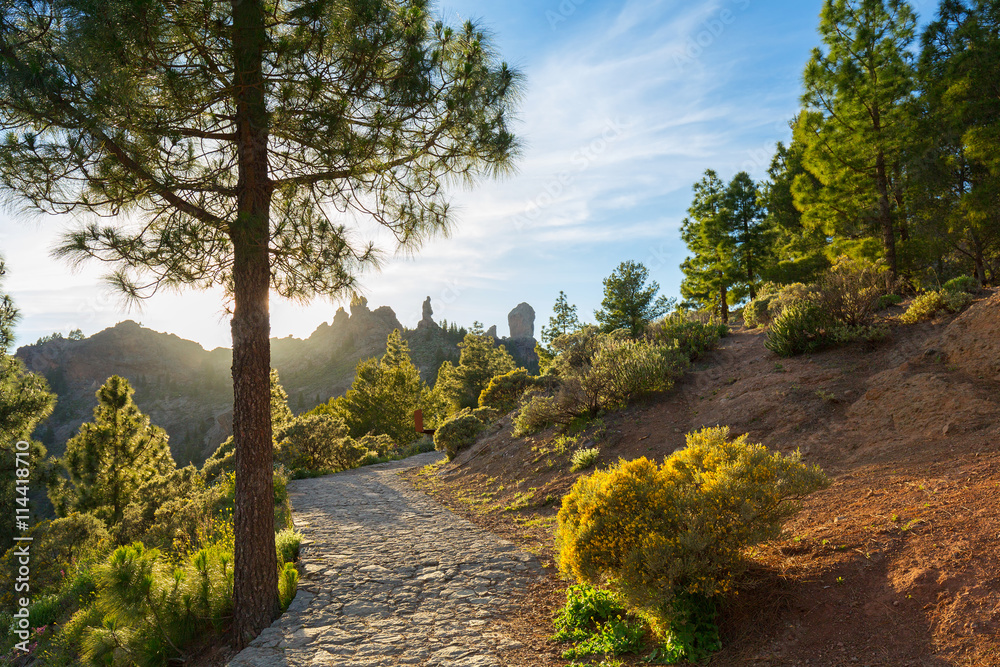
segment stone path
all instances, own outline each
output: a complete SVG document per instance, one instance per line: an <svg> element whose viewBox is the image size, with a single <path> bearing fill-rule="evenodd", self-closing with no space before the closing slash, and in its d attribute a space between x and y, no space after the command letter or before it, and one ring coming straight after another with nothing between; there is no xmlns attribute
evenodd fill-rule
<svg viewBox="0 0 1000 667"><path fill-rule="evenodd" d="M233 667L264 667L336 665L346 667L408 665L466 667L501 667L498 651L519 644L499 634L492 621L509 609L510 594L524 587L530 573L540 567L531 555L462 519L398 477L400 470L437 461L443 454L434 452L399 461L361 468L326 477L294 481L289 484L295 527L305 536L300 561L304 572L290 609L229 663Z"/></svg>

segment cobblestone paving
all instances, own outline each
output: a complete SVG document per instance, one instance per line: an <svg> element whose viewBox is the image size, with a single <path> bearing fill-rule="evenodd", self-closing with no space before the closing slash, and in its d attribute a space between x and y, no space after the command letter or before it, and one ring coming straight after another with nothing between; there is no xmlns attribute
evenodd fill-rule
<svg viewBox="0 0 1000 667"><path fill-rule="evenodd" d="M442 455L436 451L400 461L361 468L322 478L294 481L289 484L295 527L305 536L300 562L304 569L297 596L287 611L229 663L233 667L263 667L336 665L345 667L410 665L468 667L500 667L498 651L519 644L495 631L491 620L505 613L511 593L523 587L528 576L540 566L530 554L460 518L398 477L400 470L437 461Z"/></svg>

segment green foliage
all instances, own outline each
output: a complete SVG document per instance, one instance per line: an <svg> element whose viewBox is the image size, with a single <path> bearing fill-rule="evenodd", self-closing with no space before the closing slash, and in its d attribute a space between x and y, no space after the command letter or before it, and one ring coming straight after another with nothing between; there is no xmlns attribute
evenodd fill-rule
<svg viewBox="0 0 1000 667"><path fill-rule="evenodd" d="M294 564L286 561L283 565L279 578L279 602L283 611L286 610L294 598L297 591L297 585L299 578L299 574Z"/></svg>
<svg viewBox="0 0 1000 667"><path fill-rule="evenodd" d="M739 172L726 186L713 170L707 170L703 178L694 187L694 200L682 225L681 235L691 254L681 266L684 276L680 289L686 305L709 310L728 323L729 306L749 296L754 298L764 267L768 264L770 252L768 226L760 200L760 191L747 172Z"/></svg>
<svg viewBox="0 0 1000 667"><path fill-rule="evenodd" d="M746 548L779 536L783 522L798 511L798 499L830 483L818 467L805 467L798 455L784 456L747 441L746 435L730 440L727 427L703 429L688 435L686 448L668 457L661 467L645 458L628 461L579 479L564 500L558 515L557 542L560 571L578 581L594 584L607 580L629 610L644 617L662 642L680 633L688 620L674 608L674 597L684 594L714 599L727 592L744 565Z"/></svg>
<svg viewBox="0 0 1000 667"><path fill-rule="evenodd" d="M785 309L772 323L768 331L765 347L779 356L786 357L816 351L828 346L833 342L830 330L834 325L831 316L814 302L801 302Z"/></svg>
<svg viewBox="0 0 1000 667"><path fill-rule="evenodd" d="M943 287L943 291L957 292L974 293L978 291L978 285L976 279L970 276L964 275L952 279L946 282Z"/></svg>
<svg viewBox="0 0 1000 667"><path fill-rule="evenodd" d="M17 495L15 456L20 455L23 462L32 472L33 484L43 484L50 471L45 463L46 451L42 444L30 439L35 427L51 414L55 404L55 398L43 377L26 371L23 362L7 353L13 344L14 328L18 318L18 312L9 296L0 291L0 453L3 463L0 467L0 510L4 517L0 524L0 544L9 545L15 534L13 521L17 499L22 496ZM27 451L16 449L18 441L27 443ZM4 275L4 263L0 258L0 276Z"/></svg>
<svg viewBox="0 0 1000 667"><path fill-rule="evenodd" d="M557 338L577 330L583 326L578 317L576 306L569 304L565 293L561 290L553 307L553 315L550 317L548 327L542 327L541 334L542 344L549 345Z"/></svg>
<svg viewBox="0 0 1000 667"><path fill-rule="evenodd" d="M661 645L651 656L651 661L672 664L680 662L698 663L708 658L722 647L718 626L715 621L717 614L717 598L694 593L681 592L676 594L671 601L671 621L669 629Z"/></svg>
<svg viewBox="0 0 1000 667"><path fill-rule="evenodd" d="M533 377L522 367L505 374L493 378L479 396L479 406L493 408L501 414L509 413L517 408L525 391L538 385L539 381Z"/></svg>
<svg viewBox="0 0 1000 667"><path fill-rule="evenodd" d="M485 428L484 423L470 411L464 411L457 414L436 429L434 436L434 443L437 450L446 452L449 460L454 459L460 452L474 444L478 436Z"/></svg>
<svg viewBox="0 0 1000 667"><path fill-rule="evenodd" d="M111 527L121 522L126 507L141 487L157 477L167 475L176 468L169 450L166 433L161 428L151 425L147 416L141 413L132 400L133 390L126 379L113 375L97 392L98 404L94 411L94 421L82 425L77 435L69 440L61 464L67 476L56 479L50 488L50 497L59 516L65 516L71 512L91 512Z"/></svg>
<svg viewBox="0 0 1000 667"><path fill-rule="evenodd" d="M610 332L619 329L627 329L632 337L638 337L652 320L665 314L672 306L674 302L662 295L658 296L659 286L654 280L647 285L648 270L643 264L629 260L621 263L611 275L604 279L604 296L600 309L596 311L595 316L603 331Z"/></svg>
<svg viewBox="0 0 1000 667"><path fill-rule="evenodd" d="M748 328L766 327L770 323L771 319L769 312L769 308L775 297L775 294L763 294L748 302L743 311L743 315L744 325Z"/></svg>
<svg viewBox="0 0 1000 667"><path fill-rule="evenodd" d="M601 333L593 327L586 328L555 340L552 347L561 351L549 370L556 382L551 395L543 391L530 391L524 395L519 413L514 417L514 434L524 435L553 424L565 427L583 415L593 415L599 410L617 408L649 395L669 390L686 369L688 361L686 354L679 349L677 339L673 338L666 344L658 344L645 339L634 340L626 336L624 331ZM693 348L699 336L692 336L687 342ZM718 330L710 326L710 335L718 336ZM703 332L683 326L680 330Z"/></svg>
<svg viewBox="0 0 1000 667"><path fill-rule="evenodd" d="M599 459L600 453L600 449L596 447L590 448L582 448L575 451L571 457L571 472L578 472L594 466Z"/></svg>
<svg viewBox="0 0 1000 667"><path fill-rule="evenodd" d="M569 586L566 593L567 602L554 619L555 633L553 640L564 642L574 642L575 646L562 652L563 659L582 658L594 655L617 655L640 650L644 629L643 624L627 618L627 612L619 599L611 592L585 584Z"/></svg>
<svg viewBox="0 0 1000 667"><path fill-rule="evenodd" d="M903 297L896 294L886 294L879 297L878 306L878 310L884 310L892 306L898 305L903 302Z"/></svg>
<svg viewBox="0 0 1000 667"><path fill-rule="evenodd" d="M328 414L305 414L296 418L285 428L275 434L277 444L276 459L290 469L322 469L336 466L344 469L352 467L346 459L345 441L351 439L346 425L343 420Z"/></svg>
<svg viewBox="0 0 1000 667"><path fill-rule="evenodd" d="M150 550L138 543L118 548L97 571L97 596L93 604L102 616L99 623L81 632L81 656L85 664L103 664L130 661L142 665L167 665L172 658L182 658L184 646L221 629L232 608L232 545L215 544L195 552L179 564L173 564L158 550Z"/></svg>
<svg viewBox="0 0 1000 667"><path fill-rule="evenodd" d="M942 290L926 292L915 297L906 311L900 318L901 323L911 324L930 319L941 312L955 313L960 311L971 303L973 299L971 295L965 292Z"/></svg>
<svg viewBox="0 0 1000 667"><path fill-rule="evenodd" d="M328 412L344 421L352 438L360 438L368 434L389 436L397 445L404 446L415 440L419 436L413 428L413 414L421 402L422 396L427 390L410 358L408 345L397 329L387 337L386 351L380 359L373 358L359 362L351 388L341 397L331 399L327 410L322 409L313 412Z"/></svg>
<svg viewBox="0 0 1000 667"><path fill-rule="evenodd" d="M288 395L280 383L280 379L276 370L272 368L270 371L269 381L270 391L270 410L272 425L272 432L277 432L289 425L294 417L292 412L288 405Z"/></svg>
<svg viewBox="0 0 1000 667"><path fill-rule="evenodd" d="M280 566L288 563L292 563L298 560L302 535L291 528L287 528L278 532L275 537L277 560Z"/></svg>
<svg viewBox="0 0 1000 667"><path fill-rule="evenodd" d="M889 281L887 267L882 263L874 263L841 256L833 264L819 279L812 299L837 322L852 327L870 325L879 306L879 300L886 292L886 286Z"/></svg>
<svg viewBox="0 0 1000 667"><path fill-rule="evenodd" d="M649 339L658 344L672 347L680 352L688 359L692 361L696 360L707 352L716 348L724 330L728 335L728 328L723 325L708 324L697 321L687 321L674 317L670 317L665 320L651 326L648 333Z"/></svg>
<svg viewBox="0 0 1000 667"><path fill-rule="evenodd" d="M502 347L497 345L492 337L473 331L466 335L463 342L459 344L461 352L457 367L446 361L440 367L433 392L439 396L436 400L447 406L446 416L465 408L476 408L479 404L479 397L494 377L501 376L516 370L517 366L510 354Z"/></svg>
<svg viewBox="0 0 1000 667"><path fill-rule="evenodd" d="M880 241L890 281L897 279L898 263L897 251L899 220L906 214L896 193L903 187L900 174L906 140L912 125L907 105L915 83L909 50L915 35L916 17L906 0L828 0L822 9L819 30L824 47L815 49L804 73L804 111L796 121L794 139L804 146L803 162L811 177L797 176L791 189L805 225L819 228L828 236L848 240L868 237Z"/></svg>

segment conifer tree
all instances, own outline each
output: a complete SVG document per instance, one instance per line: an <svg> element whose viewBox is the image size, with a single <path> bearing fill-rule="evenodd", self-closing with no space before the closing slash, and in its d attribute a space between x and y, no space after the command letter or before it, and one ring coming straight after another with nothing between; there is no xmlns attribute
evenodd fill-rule
<svg viewBox="0 0 1000 667"><path fill-rule="evenodd" d="M167 475L176 468L168 446L168 436L162 428L153 425L132 401L133 389L125 378L114 375L97 391L98 404L94 411L94 421L82 424L77 434L67 442L66 451L60 462L66 474L55 481L49 494L58 516L66 516L73 512L93 513L110 528L121 521L125 509L141 486L158 477Z"/></svg>
<svg viewBox="0 0 1000 667"><path fill-rule="evenodd" d="M761 279L761 273L765 264L769 259L769 234L766 225L764 210L760 202L759 188L747 172L740 172L728 183L723 200L724 213L729 216L728 225L733 236L734 258L740 277L738 282L751 299L756 297L756 288Z"/></svg>
<svg viewBox="0 0 1000 667"><path fill-rule="evenodd" d="M803 165L804 145L793 141L788 147L779 141L768 171L768 179L762 187L761 202L766 212L766 227L771 235L770 251L773 261L762 270L763 280L783 284L798 282L811 283L830 263L824 252L830 240L820 227L803 225L801 212L795 206L792 188L795 179L801 176L809 180L808 188L816 188L819 184Z"/></svg>
<svg viewBox="0 0 1000 667"><path fill-rule="evenodd" d="M1000 163L996 156L1000 150L1000 87L995 78L996 64L1000 58L1000 3L981 0L970 2L950 0L941 4L936 20L929 25L923 35L919 72L920 90L918 128L914 158L909 165L912 194L922 215L926 235L944 240L964 261L981 286L987 281L987 269L1000 251Z"/></svg>
<svg viewBox="0 0 1000 667"><path fill-rule="evenodd" d="M664 295L659 295L659 284L654 280L647 285L648 269L642 264L628 259L619 265L604 281L604 297L600 309L595 312L595 316L603 331L612 331L618 329L628 329L631 336L636 337L640 335L651 321L665 314L673 306L673 301Z"/></svg>
<svg viewBox="0 0 1000 667"><path fill-rule="evenodd" d="M726 187L715 171L708 169L701 180L694 185L694 198L686 219L682 221L681 236L692 254L681 265L684 276L679 290L686 303L703 308L709 308L718 313L723 322L728 322L728 309L731 298L730 291L739 278L740 268L736 260L736 247L733 235L732 220L726 209Z"/></svg>
<svg viewBox="0 0 1000 667"><path fill-rule="evenodd" d="M898 274L897 242L906 233L901 181L905 146L911 127L906 105L914 86L913 70L908 50L915 36L915 14L905 0L825 0L819 28L824 47L815 49L804 73L804 109L795 128L795 140L805 145L805 165L821 186L801 176L795 183L796 204L803 210L805 223L822 227L828 235L880 239L882 254L889 268L887 279L894 284Z"/></svg>
<svg viewBox="0 0 1000 667"><path fill-rule="evenodd" d="M561 290L553 308L553 314L549 319L548 327L543 327L541 333L542 342L547 345L560 336L576 331L582 326L577 314L577 307L568 303L567 295Z"/></svg>
<svg viewBox="0 0 1000 667"><path fill-rule="evenodd" d="M343 396L331 401L332 414L342 419L347 426L351 437L360 438L366 435L388 435L398 445L405 445L416 439L417 435L414 429L413 414L426 388L410 358L408 345L397 329L388 334L385 352L381 358L371 358L358 363L351 388Z"/></svg>
<svg viewBox="0 0 1000 667"><path fill-rule="evenodd" d="M114 268L109 280L135 299L165 288L224 286L232 298L232 314L236 487L234 579L234 645L239 649L271 622L279 610L272 512L272 437L269 410L269 292L297 300L352 291L358 272L375 264L382 254L366 236L347 229L357 215L386 228L398 245L411 250L451 224L444 184L507 173L519 148L507 125L517 94L518 74L499 62L489 39L470 21L457 30L432 20L424 0L317 1L209 0L202 2L68 0L64 2L5 2L0 13L0 170L1 184L43 212L90 214L109 218L71 233L60 252L78 262L97 257Z"/></svg>
<svg viewBox="0 0 1000 667"><path fill-rule="evenodd" d="M13 330L18 318L18 312L10 296L0 291L0 457L0 512L4 513L0 526L0 539L4 545L11 545L13 536L20 533L15 528L16 509L30 509L31 502L26 490L33 484L43 482L46 471L44 463L46 452L44 445L30 438L37 425L51 414L56 400L43 377L27 371L21 361L8 353L14 341ZM21 453L24 466L31 473L29 486L17 485L17 453ZM18 443L27 443L27 451L18 448ZM4 264L0 259L0 276L4 275Z"/></svg>

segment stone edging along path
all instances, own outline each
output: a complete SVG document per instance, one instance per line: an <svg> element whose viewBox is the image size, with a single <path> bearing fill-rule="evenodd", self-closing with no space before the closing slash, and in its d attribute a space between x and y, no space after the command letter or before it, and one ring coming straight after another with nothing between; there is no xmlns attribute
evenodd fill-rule
<svg viewBox="0 0 1000 667"><path fill-rule="evenodd" d="M499 651L520 645L496 631L491 621L508 611L512 593L524 588L530 575L541 569L534 557L459 517L397 476L401 470L438 461L444 455L434 451L404 460L356 469L321 478L293 481L289 485L295 528L303 534L298 593L287 611L229 663L231 667L287 667L328 665L360 667L407 665L469 667L500 667Z"/></svg>

